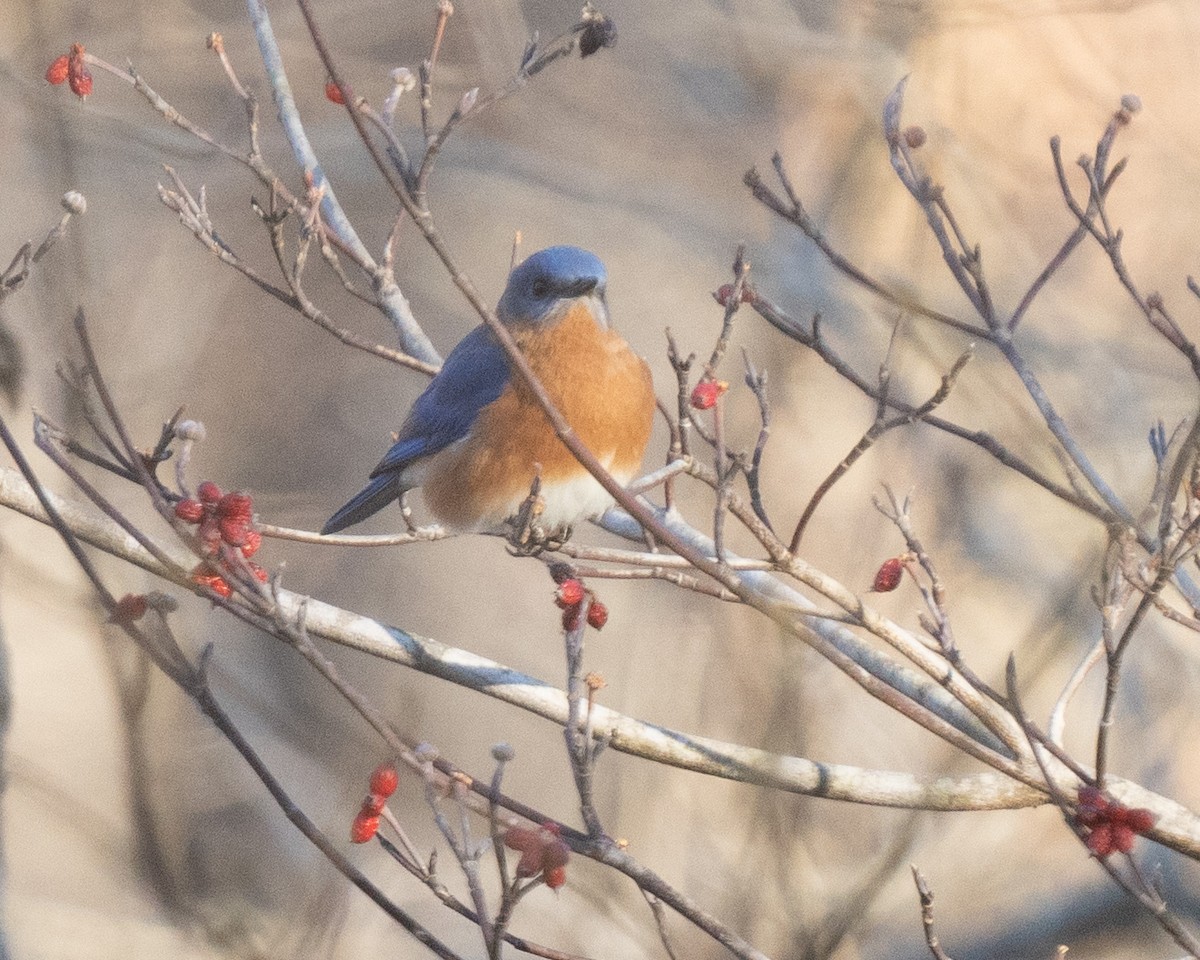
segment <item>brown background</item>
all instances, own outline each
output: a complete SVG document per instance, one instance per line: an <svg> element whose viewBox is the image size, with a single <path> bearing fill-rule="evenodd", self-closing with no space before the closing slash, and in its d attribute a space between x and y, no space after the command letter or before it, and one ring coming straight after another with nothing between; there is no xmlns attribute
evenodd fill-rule
<svg viewBox="0 0 1200 960"><path fill-rule="evenodd" d="M446 148L432 200L447 239L489 299L501 291L515 229L530 250L565 241L595 250L609 265L612 314L669 395L663 331L669 325L686 349L707 350L721 318L708 293L725 280L735 244L746 241L757 285L800 317L821 310L833 340L871 375L894 316L835 277L794 230L766 216L741 187L741 173L781 150L801 194L837 244L874 273L939 308L967 315L916 208L891 176L878 128L882 99L909 73L908 117L930 133L923 154L983 255L998 301L1009 309L1072 227L1054 181L1046 141L1061 133L1068 161L1091 146L1123 93L1140 93L1146 107L1118 144L1133 159L1113 202L1132 271L1194 329L1195 306L1182 281L1196 263L1199 7L1177 2L729 2L606 4L621 30L616 50L549 71ZM196 475L251 491L265 521L316 528L372 467L424 379L347 349L270 301L203 251L155 200L163 161L207 194L220 233L266 273L272 260L247 201L263 189L239 168L165 123L125 86L102 74L86 104L43 82L44 67L75 39L116 65L128 59L177 107L230 142L242 142L242 115L203 39L217 29L245 81L267 97L243 8L232 2L0 2L0 257L54 222L63 190L83 190L90 207L0 319L19 343L27 372L10 416L27 437L30 407L75 423L52 365L72 353L69 318L83 304L121 404L145 440L180 403L209 427ZM128 651L103 629L83 581L53 537L25 519L0 515L0 617L11 658L14 716L5 759L6 926L17 957L362 956L369 947L417 957L419 949L339 879L281 817L227 747L165 684L154 683L147 718L128 731L112 691ZM1169 955L1165 937L1142 928L1051 810L969 815L914 815L783 796L607 755L597 776L601 816L632 852L774 956L821 956L845 929L837 957L924 956L907 862L919 863L938 891L942 940L959 956L1049 956L1060 941L1084 956ZM1098 628L1088 597L1104 532L966 446L919 428L889 436L833 491L806 537L805 557L858 587L900 543L869 504L881 481L916 493L916 517L949 582L958 637L978 671L996 682L1014 649L1031 677L1030 703L1042 713ZM656 585L604 586L611 624L588 648L589 666L607 676L606 703L647 721L821 760L927 772L970 768L745 612ZM509 558L495 540L468 538L379 552L269 544L263 562L285 565L290 587L561 683L561 642L541 565ZM1029 315L1020 340L1068 423L1127 502L1141 505L1153 476L1145 431L1160 416L1171 427L1196 405L1185 365L1144 330L1095 248L1085 246ZM180 617L193 650L213 641L221 694L295 796L332 835L342 837L381 747L294 657L185 597ZM466 768L486 774L494 740L517 746L510 791L570 822L577 814L559 731L546 723L435 681L341 653L337 659L409 735L428 739ZM746 313L735 338L770 375L776 422L766 462L768 506L784 528L870 421L872 408L815 361ZM1120 707L1113 767L1195 808L1195 639L1156 628L1144 634ZM597 957L662 956L646 907L629 883L579 861L561 894L535 893L517 919L517 931ZM377 251L390 225L391 203L341 113L320 96L324 78L294 6L271 8L308 132L364 238ZM507 80L531 30L553 37L577 17L570 3L462 2L442 53L440 107ZM428 48L433 3L315 3L351 81L378 103L392 66L415 66ZM945 409L1055 471L1047 435L1011 374L982 349ZM412 229L404 233L400 282L443 353L476 322ZM908 321L895 368L898 390L924 397L965 343ZM370 849L352 853L399 900L472 957L479 938ZM338 321L386 341L386 325L314 271L310 293ZM1092 683L1073 709L1070 745L1087 755L1100 685ZM1166 883L1183 916L1195 916L1195 868L1166 861ZM730 432L746 446L756 431L753 397L734 390ZM435 842L417 784L406 783L407 821L421 845ZM919 597L908 585L877 606L914 627ZM683 956L722 956L720 949L673 922ZM116 592L151 588L135 570L108 567ZM276 167L297 181L279 135L264 132ZM709 509L699 496L686 509L702 525Z"/></svg>

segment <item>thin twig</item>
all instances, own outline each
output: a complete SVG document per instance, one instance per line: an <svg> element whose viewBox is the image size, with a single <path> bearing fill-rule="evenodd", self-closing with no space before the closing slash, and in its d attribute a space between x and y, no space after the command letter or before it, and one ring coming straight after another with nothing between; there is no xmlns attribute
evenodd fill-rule
<svg viewBox="0 0 1200 960"><path fill-rule="evenodd" d="M934 928L934 916L933 909L934 895L925 878L916 866L912 865L911 870L918 894L921 908L921 917L927 946L934 960L952 960L942 948Z"/></svg>
<svg viewBox="0 0 1200 960"><path fill-rule="evenodd" d="M575 613L573 622L564 633L567 668L567 691L568 717L564 730L567 752L579 800L581 814L589 836L594 838L604 836L604 831L595 806L592 787L597 749L597 745L583 727L584 686L583 671L584 634L588 627L588 618L593 598L590 592L585 594Z"/></svg>

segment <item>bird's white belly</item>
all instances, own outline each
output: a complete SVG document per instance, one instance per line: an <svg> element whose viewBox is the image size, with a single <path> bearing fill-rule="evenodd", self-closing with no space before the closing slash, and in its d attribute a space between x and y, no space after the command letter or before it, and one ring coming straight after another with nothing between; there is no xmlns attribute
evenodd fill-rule
<svg viewBox="0 0 1200 960"><path fill-rule="evenodd" d="M547 531L575 525L587 519L600 515L614 503L614 498L588 473L566 480L545 481L541 488L542 511L536 522ZM527 489L493 505L476 529L493 530L503 526L504 522L518 513L529 493ZM613 476L623 486L633 477L624 472ZM610 469L613 455L600 458L606 469Z"/></svg>

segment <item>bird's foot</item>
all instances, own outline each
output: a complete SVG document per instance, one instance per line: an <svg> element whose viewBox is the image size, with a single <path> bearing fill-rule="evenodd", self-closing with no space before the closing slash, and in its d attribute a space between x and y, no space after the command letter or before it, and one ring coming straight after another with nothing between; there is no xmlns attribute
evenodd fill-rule
<svg viewBox="0 0 1200 960"><path fill-rule="evenodd" d="M574 528L570 525L562 525L552 528L547 528L536 522L520 522L518 517L509 522L509 528L507 540L510 553L515 556L536 556L546 551L556 551L570 539Z"/></svg>
<svg viewBox="0 0 1200 960"><path fill-rule="evenodd" d="M527 496L516 513L508 522L508 541L510 552L516 556L535 556L547 550L554 551L570 538L574 528L568 523L551 528L545 527L540 521L545 508L545 502L541 494L540 470L535 476Z"/></svg>

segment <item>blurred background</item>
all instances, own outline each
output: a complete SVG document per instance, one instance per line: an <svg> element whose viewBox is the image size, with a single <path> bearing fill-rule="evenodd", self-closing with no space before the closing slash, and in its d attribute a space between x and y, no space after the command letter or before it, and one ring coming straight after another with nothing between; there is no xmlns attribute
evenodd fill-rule
<svg viewBox="0 0 1200 960"><path fill-rule="evenodd" d="M620 30L616 49L558 64L449 142L430 199L448 244L493 303L504 285L515 230L529 252L557 242L589 247L608 263L613 320L653 368L661 397L674 392L663 332L669 327L685 351L708 352L722 317L711 296L745 241L754 285L801 319L820 311L830 340L870 379L881 361L896 313L836 276L798 232L755 205L741 177L780 150L797 190L832 242L866 270L938 309L969 318L916 206L893 178L880 132L882 101L908 75L906 117L930 135L920 152L982 256L998 305L1009 311L1072 229L1050 162L1049 137L1061 134L1066 161L1091 149L1123 94L1138 93L1145 107L1117 143L1132 160L1110 203L1132 274L1196 334L1197 304L1183 285L1198 259L1200 8L1191 0L701 0L673 5L616 0L603 6ZM5 416L28 438L31 408L77 428L79 416L54 372L57 360L77 356L69 320L82 304L119 403L145 445L180 404L209 428L192 476L251 491L264 522L316 529L373 468L425 378L349 349L260 293L198 246L155 197L165 162L206 198L218 232L250 263L273 276L273 258L249 198L268 199L248 172L160 118L130 88L99 72L86 103L43 81L46 66L75 40L117 66L129 61L172 105L228 143L244 145L244 111L203 41L218 30L243 81L261 96L265 151L294 190L301 183L278 131L245 9L236 2L0 0L0 259L53 225L63 191L82 190L89 208L4 309ZM3 926L14 957L356 957L371 949L418 957L423 951L330 868L283 818L231 749L162 678L150 677L143 711L131 717L118 696L140 669L55 537L29 520L0 512L0 621L9 661L11 724L5 746ZM919 864L938 894L939 935L952 956L1049 957L1060 942L1082 957L1172 956L1166 937L1140 919L1050 809L949 815L862 808L719 782L608 752L596 773L600 816L633 854L773 957L925 957L909 862ZM916 524L946 578L957 637L975 670L997 685L1008 653L1017 653L1031 710L1041 717L1100 628L1090 597L1104 543L1103 529L965 444L919 426L887 435L832 491L805 535L804 557L857 589L903 544L870 504L884 482L914 495ZM646 721L813 759L927 773L975 768L862 693L837 671L748 612L657 584L604 584L610 624L588 644L588 667L606 676L605 704ZM260 556L292 588L561 684L565 670L551 584L539 562L510 558L496 539L471 537L378 551L269 543ZM1196 390L1184 362L1147 330L1096 246L1085 244L1037 301L1017 339L1068 424L1120 495L1137 511L1154 480L1147 429L1194 415ZM184 595L179 630L194 652L213 642L217 691L295 798L334 838L343 838L383 746L295 655ZM507 791L568 823L579 815L559 729L507 706L342 650L328 651L409 737L430 741L462 767L486 776L497 739L516 746ZM743 310L726 376L737 383L740 349L769 374L774 421L763 470L767 509L785 531L873 418L873 407L817 360ZM1112 755L1113 771L1197 807L1195 635L1152 625L1129 658ZM650 913L632 883L578 859L563 890L535 892L516 915L515 932L591 957L663 957ZM315 147L365 242L378 252L392 224L393 205L341 109L323 99L324 75L294 4L269 5L293 88ZM579 19L572 2L460 0L440 56L435 110L443 117L466 89L506 83L533 31L552 38ZM313 2L354 89L380 104L395 66L417 67L433 35L433 2ZM1048 434L1010 370L981 348L942 411L1060 476ZM477 322L413 229L401 230L397 279L443 355ZM893 390L923 400L966 344L963 338L906 318L894 359ZM350 853L390 894L467 956L482 956L478 935L370 847ZM390 343L386 322L344 291L312 257L308 293L338 323ZM1179 914L1198 918L1196 866L1162 856L1163 882ZM1067 744L1089 756L1102 684L1097 674L1072 708ZM750 448L758 430L754 396L736 384L728 399L731 444ZM420 785L402 777L404 820L420 846L436 844ZM910 583L872 602L914 629L920 599ZM680 957L723 957L721 948L671 919ZM156 588L140 571L106 563L114 593ZM104 489L139 516L149 515L132 490L107 477ZM698 490L683 509L699 527L709 523L710 501ZM418 135L409 101L403 134ZM647 462L666 455L660 431Z"/></svg>

